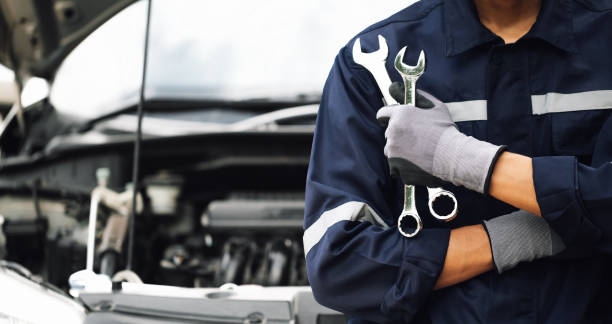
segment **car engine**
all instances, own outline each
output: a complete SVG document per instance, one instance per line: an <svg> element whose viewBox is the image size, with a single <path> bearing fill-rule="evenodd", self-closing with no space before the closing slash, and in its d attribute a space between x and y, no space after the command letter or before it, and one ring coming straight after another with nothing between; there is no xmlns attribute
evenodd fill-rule
<svg viewBox="0 0 612 324"><path fill-rule="evenodd" d="M191 287L218 287L227 283L240 285L251 284L266 286L308 286L302 241L304 204L304 195L295 184L304 183L297 177L305 171L304 167L276 169L268 166L252 168L241 166L240 171L254 172L233 191L231 182L214 186L215 190L207 190L199 185L203 175L181 174L165 170L144 176L139 198L143 205L137 214L135 223L133 271L146 283ZM69 275L86 267L88 228L92 196L81 191L41 189L42 183L35 183L29 188L5 191L0 196L0 218L1 222L0 253L5 254L6 260L17 262L54 285L67 289ZM95 248L94 271L112 276L126 267L128 215L123 208L103 200L98 207L95 231ZM98 184L124 181L109 168L96 168ZM259 178L273 170L279 177L271 177L266 184L253 185L253 177ZM222 167L207 173L206 178L232 178L218 174L232 171ZM106 188L118 197L132 193L129 189L123 193Z"/></svg>

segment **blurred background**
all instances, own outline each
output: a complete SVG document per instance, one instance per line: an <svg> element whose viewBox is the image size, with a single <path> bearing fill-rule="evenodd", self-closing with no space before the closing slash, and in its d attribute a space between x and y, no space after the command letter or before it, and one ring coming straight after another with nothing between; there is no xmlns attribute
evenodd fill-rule
<svg viewBox="0 0 612 324"><path fill-rule="evenodd" d="M276 287L250 295L249 300L285 299L296 304L296 296L306 293L314 304L308 285L302 244L305 178L318 107L325 79L340 48L360 31L410 5L413 1L386 0L382 3L364 0L254 1L153 0L151 5L144 85L141 99L149 1L127 0L0 0L1 18L0 75L0 286L11 284L17 291L32 283L14 283L12 271L58 294L80 297L75 322L83 322L85 312L94 313L100 300L85 296L89 292L110 292L112 281L133 284L131 293L168 297L169 289L216 289L223 285ZM49 314L27 312L32 289L10 296L0 294L0 303L11 303L10 311L0 307L0 324L4 318L35 323L49 322ZM224 305L237 314L239 324L254 313ZM172 290L171 296L191 296L191 290ZM134 301L131 309L148 310L142 302ZM67 322L63 315L52 312L58 321ZM186 311L184 305L168 314ZM120 302L107 296L110 304Z"/></svg>
<svg viewBox="0 0 612 324"><path fill-rule="evenodd" d="M183 98L264 97L272 95L319 94L337 51L360 31L406 7L415 1L388 0L383 4L374 4L370 1L361 0L353 1L349 7L345 1L325 1L289 2L280 0L272 1L227 1L214 3L198 0L156 0L152 9L147 88L147 97L166 96ZM52 102L61 110L84 117L104 114L125 104L124 100L136 101L141 81L146 18L146 1L137 1L118 13L93 32L66 57L53 80ZM49 88L44 79L33 78L29 82L23 98L26 106L49 95ZM0 82L7 84L13 81L12 71L0 65Z"/></svg>

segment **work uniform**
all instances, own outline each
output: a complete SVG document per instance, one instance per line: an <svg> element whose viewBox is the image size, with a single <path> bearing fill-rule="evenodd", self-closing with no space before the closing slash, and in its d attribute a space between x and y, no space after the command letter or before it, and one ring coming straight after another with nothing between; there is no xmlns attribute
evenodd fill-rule
<svg viewBox="0 0 612 324"><path fill-rule="evenodd" d="M609 288L607 252L611 251L612 209L612 84L612 1L580 0L544 0L536 23L528 33L514 44L507 45L480 23L473 0L423 0L361 32L339 52L326 83L318 116L307 181L304 243L309 279L316 299L322 304L346 313L352 322L471 323L587 323L612 321L612 310L608 309ZM378 34L386 38L390 52L386 67L393 81L402 81L393 67L393 59L402 47L407 46L405 64L416 64L420 50L426 53L427 67L417 86L445 102L460 131L481 140L508 147L509 151L533 157L535 190L543 215L566 242L569 250L557 256L523 264L502 274L492 271L456 285L437 291L432 291L444 264L451 229L474 224L515 211L513 207L489 197L452 185L444 186L456 195L459 206L458 218L449 223L436 222L428 213L426 188L417 187L417 208L425 227L414 239L399 235L396 225L403 203L403 186L397 178L392 178L383 151L385 145L384 128L376 121L376 112L382 106L381 93L370 73L352 60L352 50L355 39L360 38L364 53L378 50Z"/></svg>

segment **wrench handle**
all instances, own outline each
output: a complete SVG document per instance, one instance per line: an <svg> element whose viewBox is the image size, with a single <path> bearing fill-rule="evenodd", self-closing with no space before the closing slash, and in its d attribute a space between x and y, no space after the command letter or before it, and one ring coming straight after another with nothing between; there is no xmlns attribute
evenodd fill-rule
<svg viewBox="0 0 612 324"><path fill-rule="evenodd" d="M417 214L416 206L415 201L414 185L409 185L405 184L404 187L404 202L403 211L406 212Z"/></svg>
<svg viewBox="0 0 612 324"><path fill-rule="evenodd" d="M416 102L416 83L417 79L416 77L412 77L402 76L404 84L404 104L415 106Z"/></svg>
<svg viewBox="0 0 612 324"><path fill-rule="evenodd" d="M415 200L415 189L413 185L404 184L404 208L398 220L398 229L403 236L410 238L418 234L422 228L422 223L416 209ZM418 76L409 76L402 74L402 78L404 83L404 104L408 104L414 106L416 102L415 91L416 83ZM406 232L401 225L405 217L411 216L416 222L417 226L413 232Z"/></svg>
<svg viewBox="0 0 612 324"><path fill-rule="evenodd" d="M383 98L383 105L393 105L398 103L391 95L389 91L391 84L391 80L388 75L388 73L385 67L385 63L381 61L381 64L369 66L369 69L368 69L373 76L382 94Z"/></svg>

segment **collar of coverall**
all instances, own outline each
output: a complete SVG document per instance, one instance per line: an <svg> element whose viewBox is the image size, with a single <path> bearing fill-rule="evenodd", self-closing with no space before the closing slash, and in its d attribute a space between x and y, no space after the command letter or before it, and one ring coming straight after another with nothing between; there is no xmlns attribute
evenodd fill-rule
<svg viewBox="0 0 612 324"><path fill-rule="evenodd" d="M497 36L484 27L480 21L473 0L444 0L444 19L446 42L446 55L451 56L460 54L482 44L496 40ZM577 51L573 28L573 4L571 0L542 0L542 7L536 22L530 31L523 38L537 38L545 41L559 49L574 53Z"/></svg>

